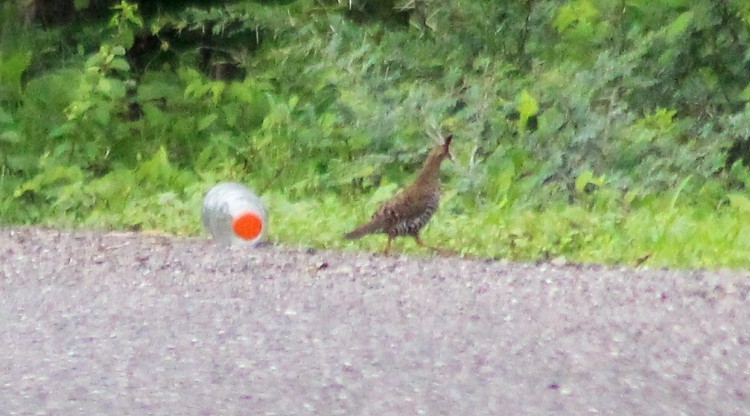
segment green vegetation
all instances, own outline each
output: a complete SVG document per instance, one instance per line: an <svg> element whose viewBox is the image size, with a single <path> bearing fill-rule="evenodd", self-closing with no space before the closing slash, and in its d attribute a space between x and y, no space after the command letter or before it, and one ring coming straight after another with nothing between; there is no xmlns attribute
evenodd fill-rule
<svg viewBox="0 0 750 416"><path fill-rule="evenodd" d="M323 247L378 249L384 241L376 236L350 243L340 237L411 177L438 131L453 133L456 162L444 164L445 197L436 217L425 230L425 240L469 254L528 260L562 257L576 261L687 267L748 267L750 263L750 12L747 0L573 0L569 1L419 0L243 0L216 2L108 0L14 0L0 4L0 222L162 230L179 234L200 234L199 212L202 195L214 182L242 180L261 193L270 206L272 239ZM398 242L405 251L420 251L409 241Z"/></svg>

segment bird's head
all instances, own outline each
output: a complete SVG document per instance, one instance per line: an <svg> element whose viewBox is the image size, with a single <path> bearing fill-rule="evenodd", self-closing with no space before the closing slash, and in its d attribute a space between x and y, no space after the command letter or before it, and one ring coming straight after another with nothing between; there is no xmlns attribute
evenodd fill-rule
<svg viewBox="0 0 750 416"><path fill-rule="evenodd" d="M435 144L429 153L427 159L430 160L441 161L446 157L451 160L455 160L450 150L450 146L452 139L452 134L448 134L442 141L442 143Z"/></svg>
<svg viewBox="0 0 750 416"><path fill-rule="evenodd" d="M424 162L420 173L414 183L422 183L426 181L430 184L439 184L439 173L442 162L446 157L453 160L453 156L450 151L450 146L452 139L452 135L448 135L441 141L443 142L434 145L429 152Z"/></svg>

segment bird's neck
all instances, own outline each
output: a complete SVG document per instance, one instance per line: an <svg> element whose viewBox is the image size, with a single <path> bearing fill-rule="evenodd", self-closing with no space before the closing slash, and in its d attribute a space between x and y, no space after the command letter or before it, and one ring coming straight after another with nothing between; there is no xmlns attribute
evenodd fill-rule
<svg viewBox="0 0 750 416"><path fill-rule="evenodd" d="M418 174L414 182L414 186L423 187L433 187L439 185L439 174L441 163L444 157L431 157L427 159Z"/></svg>

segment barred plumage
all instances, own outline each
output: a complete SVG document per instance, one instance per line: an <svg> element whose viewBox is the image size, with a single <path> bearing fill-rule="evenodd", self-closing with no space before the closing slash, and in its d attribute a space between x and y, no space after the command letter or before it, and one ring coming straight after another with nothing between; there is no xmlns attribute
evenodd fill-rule
<svg viewBox="0 0 750 416"><path fill-rule="evenodd" d="M434 198L434 201L431 201L420 214L415 217L401 219L390 229L385 232L387 234L392 237L417 234L428 222L437 209L439 201L439 198Z"/></svg>
<svg viewBox="0 0 750 416"><path fill-rule="evenodd" d="M393 238L400 236L413 236L419 245L427 247L420 239L419 232L426 225L438 208L440 197L439 167L446 156L450 158L449 147L452 138L449 134L442 143L432 148L414 182L395 196L382 204L367 223L346 234L345 238L351 239L358 238L371 233L383 233L388 235L388 241L384 250L385 254L389 251Z"/></svg>

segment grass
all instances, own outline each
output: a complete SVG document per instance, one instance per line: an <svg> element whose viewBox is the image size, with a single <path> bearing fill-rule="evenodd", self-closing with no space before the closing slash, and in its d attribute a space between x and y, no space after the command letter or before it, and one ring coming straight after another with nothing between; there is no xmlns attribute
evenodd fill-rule
<svg viewBox="0 0 750 416"><path fill-rule="evenodd" d="M704 208L686 205L663 208L664 201L658 199L644 206L616 211L589 209L576 205L557 204L543 210L498 209L488 206L471 213L451 213L449 200L423 231L425 242L473 256L529 261L562 257L573 262L637 265L643 263L651 267L712 268L741 268L750 266L750 217L728 204L709 212ZM382 249L386 239L383 235L371 235L355 241L343 240L340 235L367 219L376 204L345 201L332 195L300 201L290 201L278 193L264 196L270 208L270 236L281 243L337 249L377 251ZM395 250L406 253L426 253L409 238L396 239Z"/></svg>
<svg viewBox="0 0 750 416"><path fill-rule="evenodd" d="M428 244L454 250L464 255L525 261L562 258L572 262L637 265L642 263L651 267L708 268L747 268L750 264L750 201L739 194L730 195L726 203L710 203L716 199L701 195L689 196L678 191L623 201L611 193L590 194L573 203L563 202L544 203L543 208L531 208L522 201L469 206L466 197L447 191L440 208L421 235ZM148 181L152 186L137 185L132 179L140 174L137 170L134 176L126 172L81 185L69 186L49 197L55 202L49 208L38 200L8 199L3 209L9 212L35 214L17 218L6 216L4 223L39 223L56 226L154 230L180 235L205 235L200 222L200 208L203 192L216 181L215 177L187 176L176 183L171 179L164 183ZM343 239L341 235L364 221L395 188L386 186L368 196L348 197L327 193L293 199L279 191L266 192L263 197L269 209L269 238L279 243L332 249L381 251L387 239L382 234L351 241ZM429 254L408 238L399 238L394 244L393 251L413 254ZM170 171L165 161L161 170ZM173 173L166 178L180 177Z"/></svg>
<svg viewBox="0 0 750 416"><path fill-rule="evenodd" d="M609 207L586 207L581 204L556 203L547 205L544 209L530 209L519 206L504 207L480 206L471 211L462 210L459 202L448 197L422 233L423 239L429 244L454 250L464 255L525 261L562 257L571 262L635 265L644 264L652 267L705 268L747 268L750 264L750 217L741 206L726 204L716 207L676 204L668 194L637 206ZM343 239L342 234L369 218L381 198L350 200L331 194L293 201L280 192L270 192L262 196L269 209L269 238L279 243L331 249L381 251L387 239L382 235L372 235L353 241ZM207 184L194 184L181 195L171 191L131 196L124 205L110 206L103 200L83 218L64 210L35 222L56 226L154 230L180 235L205 235L200 222L200 202ZM393 251L411 254L429 254L408 237L395 240Z"/></svg>

